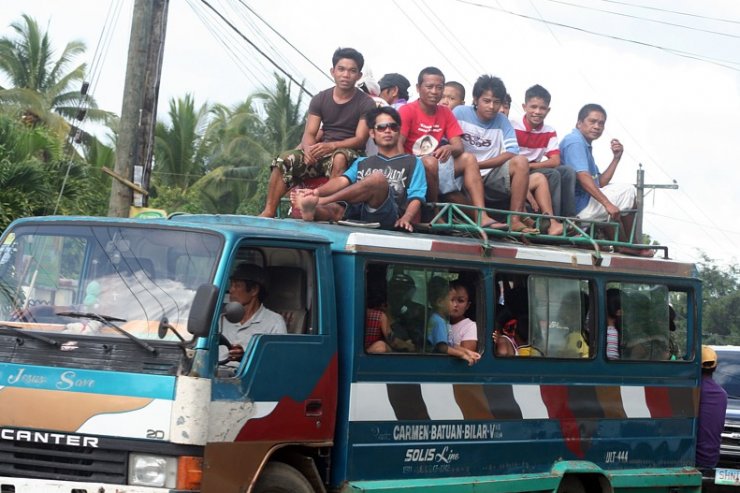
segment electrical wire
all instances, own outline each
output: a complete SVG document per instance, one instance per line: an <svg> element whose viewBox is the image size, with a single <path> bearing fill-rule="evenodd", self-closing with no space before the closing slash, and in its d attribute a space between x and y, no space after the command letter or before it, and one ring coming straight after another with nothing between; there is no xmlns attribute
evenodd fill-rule
<svg viewBox="0 0 740 493"><path fill-rule="evenodd" d="M656 11L695 18L697 18L719 22L731 23L736 24L740 24L740 20L726 19L715 17L701 15L699 14L687 13L669 9L665 9L641 4L635 4L633 3L615 0L600 0L604 2L616 4L633 7Z"/></svg>
<svg viewBox="0 0 740 493"><path fill-rule="evenodd" d="M736 67L726 64L740 64L740 62L713 58L694 53L688 52L654 44L602 33L593 31L587 29L547 20L537 18L498 7L479 3L471 0L455 0L456 2L477 7L503 12L513 16L519 17L554 26L556 26L597 36L660 50L678 56L689 59L700 61L738 72L740 72L740 67Z"/></svg>
<svg viewBox="0 0 740 493"><path fill-rule="evenodd" d="M414 5L444 39L448 42L449 46L456 50L461 57L475 72L482 73L486 72L485 68L476 60L472 56L466 48L458 41L459 46L455 48L453 39L447 33L453 34L452 32L446 25L446 24L437 17L437 22L429 15L434 13L434 9L430 9L421 7L418 0L413 0ZM466 78L466 82L469 83L469 79Z"/></svg>
<svg viewBox="0 0 740 493"><path fill-rule="evenodd" d="M396 6L397 10L403 14L406 18L414 27L429 43L450 65L456 71L461 74L463 73L450 58L448 58L444 51L439 48L433 39L429 36L425 30L421 29L418 25L401 6L397 1L398 0L393 0L393 4Z"/></svg>
<svg viewBox="0 0 740 493"><path fill-rule="evenodd" d="M661 20L647 18L619 12L612 11L584 5L577 4L562 0L544 0L549 2L573 7L593 11L600 12L623 17L675 27L716 35L740 39L740 35L738 35L710 30Z"/></svg>
<svg viewBox="0 0 740 493"><path fill-rule="evenodd" d="M199 0L210 9L214 11L219 18L238 34L241 38L252 46L255 50L272 64L276 68L310 97L313 97L313 94L305 88L303 84L299 82L288 72L284 68L278 64L253 42L248 38L217 10L206 0Z"/></svg>
<svg viewBox="0 0 740 493"><path fill-rule="evenodd" d="M334 83L333 79L327 74L325 70L321 68L309 58L286 38L261 16L243 0L239 0L240 3L261 21L274 33L280 37L283 41L326 78L333 83Z"/></svg>
<svg viewBox="0 0 740 493"><path fill-rule="evenodd" d="M670 176L658 163L632 133L626 125L624 125L617 119L619 126L622 127L629 137L645 152L647 156L658 168L662 172L667 176ZM709 220L709 224L714 226L708 226L704 223L696 222L696 224L701 227L705 234L710 237L714 236L714 232L718 229L713 220L700 208L695 206L697 210L706 216ZM683 203L677 202L669 193L668 199L675 204L676 208L682 211L685 216L693 219L693 215L683 207ZM579 74L584 81L592 90L596 91L586 74L578 66L577 70ZM560 40L548 23L544 24L557 44L562 47ZM530 4L537 14L542 16L534 3L530 0ZM683 190L679 189L682 194L684 193ZM731 240L729 244L734 244ZM730 239L725 235L728 240Z"/></svg>

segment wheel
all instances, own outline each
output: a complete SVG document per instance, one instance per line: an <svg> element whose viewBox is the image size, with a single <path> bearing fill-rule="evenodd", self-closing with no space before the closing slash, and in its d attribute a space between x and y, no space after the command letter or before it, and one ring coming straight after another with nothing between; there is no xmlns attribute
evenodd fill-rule
<svg viewBox="0 0 740 493"><path fill-rule="evenodd" d="M256 493L315 493L308 480L295 468L287 464L280 462L271 462L266 465L257 481L253 490Z"/></svg>
<svg viewBox="0 0 740 493"><path fill-rule="evenodd" d="M557 493L586 493L585 487L581 481L575 476L565 475L561 481L557 491Z"/></svg>

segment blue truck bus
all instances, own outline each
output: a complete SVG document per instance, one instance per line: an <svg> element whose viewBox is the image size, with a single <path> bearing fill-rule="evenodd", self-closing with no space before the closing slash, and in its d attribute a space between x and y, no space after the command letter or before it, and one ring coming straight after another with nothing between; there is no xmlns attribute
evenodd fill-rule
<svg viewBox="0 0 740 493"><path fill-rule="evenodd" d="M0 238L0 489L1 493L324 492L700 492L702 475L693 467L700 370L701 285L693 265L662 258L639 258L570 247L451 235L391 232L329 224L239 216L176 215L168 219L127 219L64 217L26 218L13 223ZM288 334L262 334L252 337L239 364L218 361L223 319L238 320L239 308L228 297L230 272L243 262L261 266L269 279L265 306L285 317ZM429 339L429 321L437 311L432 291L454 284L464 284L471 300L465 316L475 323L475 349L482 357L474 364L435 351ZM381 310L387 321L388 352L368 352L366 327L369 310ZM501 354L498 342L504 336L517 345L514 354Z"/></svg>

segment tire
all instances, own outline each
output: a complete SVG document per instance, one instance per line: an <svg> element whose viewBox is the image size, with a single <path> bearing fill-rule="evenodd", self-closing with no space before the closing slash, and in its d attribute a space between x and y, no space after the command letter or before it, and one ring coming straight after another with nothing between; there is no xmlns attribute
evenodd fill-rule
<svg viewBox="0 0 740 493"><path fill-rule="evenodd" d="M561 481L557 491L557 493L587 493L585 488L582 482L575 476L565 475Z"/></svg>
<svg viewBox="0 0 740 493"><path fill-rule="evenodd" d="M314 493L314 490L308 480L295 468L287 464L280 462L270 462L265 467L257 481L253 490L254 493Z"/></svg>

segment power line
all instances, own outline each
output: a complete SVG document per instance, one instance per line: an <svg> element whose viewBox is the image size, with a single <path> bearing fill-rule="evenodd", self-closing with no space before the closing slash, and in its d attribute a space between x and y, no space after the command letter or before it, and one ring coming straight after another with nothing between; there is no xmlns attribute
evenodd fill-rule
<svg viewBox="0 0 740 493"><path fill-rule="evenodd" d="M436 44L433 39L429 37L425 30L421 29L418 25L402 8L399 3L395 0L393 0L393 4L396 6L397 10L401 12L414 27L430 44L457 72L463 74L461 73L465 73L459 69L452 60L451 60L445 55L444 51L439 48Z"/></svg>
<svg viewBox="0 0 740 493"><path fill-rule="evenodd" d="M735 71L740 72L740 68L728 65L725 63L740 64L740 62L711 58L698 54L675 49L663 46L607 34L597 32L582 28L547 20L541 19L485 4L481 4L470 0L455 0L459 3L502 12L515 16L547 24L578 31L597 36L625 42L656 49L670 53L678 56L711 64Z"/></svg>
<svg viewBox="0 0 740 493"><path fill-rule="evenodd" d="M674 27L682 28L694 31L740 39L740 36L734 34L719 32L681 24L660 20L647 18L639 16L618 12L598 8L589 6L576 4L562 0L544 0L549 2L588 10L611 14L612 15L625 17L643 21L656 23Z"/></svg>
<svg viewBox="0 0 740 493"><path fill-rule="evenodd" d="M252 81L255 86L262 84L262 77L257 75L252 69L251 64L245 64L234 50L236 43L229 43L228 39L232 34L224 31L217 25L212 22L208 17L208 12L202 11L197 5L196 0L186 0L197 17L200 19L204 26L219 43L223 46L226 53L232 60L236 66L248 80Z"/></svg>
<svg viewBox="0 0 740 493"><path fill-rule="evenodd" d="M240 3L261 21L274 33L280 37L283 41L295 51L305 60L310 64L325 77L333 83L333 79L328 75L324 69L322 69L304 54L286 38L269 23L247 4L243 0L239 0L239 4Z"/></svg>
<svg viewBox="0 0 740 493"><path fill-rule="evenodd" d="M419 11L426 17L435 28L445 39L453 49L458 49L457 50L467 64L472 68L479 73L485 73L486 71L484 67L476 60L472 56L464 45L462 45L452 31L447 27L445 23L436 16L433 9L424 8L420 6L418 1L414 0L414 4ZM454 41L446 34L448 33L458 42L458 47L454 48ZM434 15L437 21L431 18L430 14Z"/></svg>
<svg viewBox="0 0 740 493"><path fill-rule="evenodd" d="M245 41L251 45L254 49L290 80L296 84L300 89L311 97L314 95L306 89L303 84L299 82L289 73L285 70L270 57L253 42L248 38L229 21L206 0L201 0L201 2L214 12L220 18Z"/></svg>
<svg viewBox="0 0 740 493"><path fill-rule="evenodd" d="M655 7L616 0L600 0L604 2L611 3L633 7L662 12L702 19L735 24L740 24L740 20L725 19L697 14L683 12Z"/></svg>

